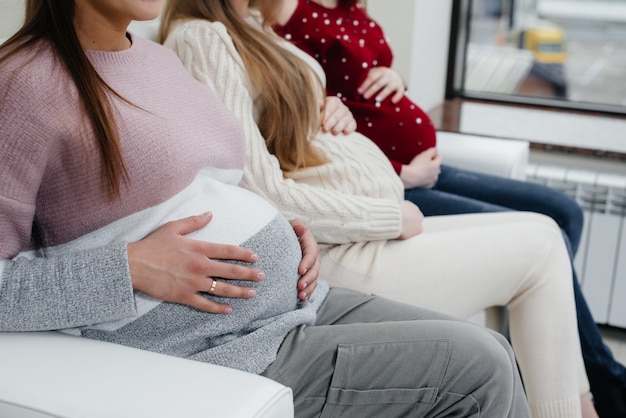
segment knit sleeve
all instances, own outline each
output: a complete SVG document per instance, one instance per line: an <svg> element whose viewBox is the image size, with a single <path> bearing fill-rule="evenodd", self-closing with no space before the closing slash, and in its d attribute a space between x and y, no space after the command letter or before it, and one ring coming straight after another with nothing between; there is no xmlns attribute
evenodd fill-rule
<svg viewBox="0 0 626 418"><path fill-rule="evenodd" d="M246 137L246 165L241 185L273 202L288 218L297 218L306 223L320 243L336 244L398 238L401 230L401 214L398 200L377 198L344 193L338 190L330 190L295 181L283 175L278 160L269 151L254 119L253 102L249 89L249 83L241 60L230 37L222 24L202 21L188 21L175 27L165 44L177 53L185 66L196 79L209 85L226 105L242 121Z"/></svg>
<svg viewBox="0 0 626 418"><path fill-rule="evenodd" d="M0 332L11 331L31 331L58 330L102 323L137 315L127 260L125 243L114 243L97 249L73 253L60 257L34 257L32 253L25 254L12 260L0 260Z"/></svg>

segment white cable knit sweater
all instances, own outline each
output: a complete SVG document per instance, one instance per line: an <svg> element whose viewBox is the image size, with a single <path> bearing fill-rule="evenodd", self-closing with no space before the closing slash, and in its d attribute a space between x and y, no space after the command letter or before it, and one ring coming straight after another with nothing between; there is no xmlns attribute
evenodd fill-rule
<svg viewBox="0 0 626 418"><path fill-rule="evenodd" d="M319 132L313 140L314 145L319 148L330 162L321 166L304 169L285 177L276 158L268 151L264 139L258 129L254 115L260 113L254 108L257 95L251 85L242 61L224 24L202 20L188 20L175 25L164 44L176 52L185 66L196 79L209 85L242 122L246 137L246 164L242 185L274 203L288 217L300 219L308 225L319 243L334 244L392 239L399 236L401 229L401 216L399 204L403 198L403 187L387 158L370 140L357 133L338 136ZM277 36L277 41L307 61L323 80L322 68L307 55Z"/></svg>

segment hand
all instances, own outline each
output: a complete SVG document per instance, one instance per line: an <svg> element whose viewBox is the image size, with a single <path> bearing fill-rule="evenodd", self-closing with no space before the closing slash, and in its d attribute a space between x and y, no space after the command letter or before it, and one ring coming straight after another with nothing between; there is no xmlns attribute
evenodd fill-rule
<svg viewBox="0 0 626 418"><path fill-rule="evenodd" d="M398 239L402 240L407 239L419 234L423 231L423 222L424 216L420 209L413 203L405 200L400 205L402 217L402 230Z"/></svg>
<svg viewBox="0 0 626 418"><path fill-rule="evenodd" d="M400 177L406 189L418 187L425 188L432 188L436 183L441 170L441 157L436 148L433 147L426 150L414 157L408 165L403 165L400 173Z"/></svg>
<svg viewBox="0 0 626 418"><path fill-rule="evenodd" d="M298 292L298 296L301 301L308 300L317 286L317 282L320 268L320 258L318 245L309 229L304 224L297 220L292 220L291 223L302 248L303 257L299 266L298 271L301 276L297 284Z"/></svg>
<svg viewBox="0 0 626 418"><path fill-rule="evenodd" d="M184 236L190 233L204 228L212 219L212 214L208 213L167 223L140 241L128 244L128 258L133 288L161 300L189 305L203 311L214 313L230 313L233 309L228 305L215 302L198 293L211 291L214 281L212 277L230 280L261 281L265 276L261 270L215 260L236 260L252 263L258 260L258 255L252 251L233 245L219 244L190 239ZM233 285L221 280L216 282L217 287L213 287L212 294L232 298L250 298L256 295L254 288Z"/></svg>
<svg viewBox="0 0 626 418"><path fill-rule="evenodd" d="M390 101L395 104L401 100L404 95L406 86L400 74L396 71L387 67L374 67L370 69L366 78L357 91L367 100L376 95L376 101L383 102L389 95L393 95Z"/></svg>
<svg viewBox="0 0 626 418"><path fill-rule="evenodd" d="M321 128L324 133L332 132L333 135L337 135L341 133L346 135L352 133L356 130L357 123L348 107L337 97L333 96L327 96L321 106L322 115L321 120Z"/></svg>

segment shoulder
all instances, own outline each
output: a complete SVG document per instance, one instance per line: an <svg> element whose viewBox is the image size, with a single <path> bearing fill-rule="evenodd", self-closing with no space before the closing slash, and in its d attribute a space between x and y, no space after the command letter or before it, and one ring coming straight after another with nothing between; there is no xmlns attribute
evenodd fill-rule
<svg viewBox="0 0 626 418"><path fill-rule="evenodd" d="M47 42L41 41L35 44L15 53L4 61L0 67L0 83L4 86L8 86L14 83L18 83L23 85L36 84L43 88L50 75L59 66L63 65L56 56Z"/></svg>
<svg viewBox="0 0 626 418"><path fill-rule="evenodd" d="M165 45L171 44L173 42L201 42L205 39L210 38L219 38L223 40L232 42L231 38L225 26L220 22L214 22L203 19L189 19L179 21L173 24L171 29L164 44Z"/></svg>
<svg viewBox="0 0 626 418"><path fill-rule="evenodd" d="M71 93L73 89L69 74L48 43L42 41L15 54L4 61L0 67L0 95L2 102L0 109L5 117L8 113L21 114L34 113L42 107L46 107Z"/></svg>
<svg viewBox="0 0 626 418"><path fill-rule="evenodd" d="M195 66L201 60L208 62L234 62L238 67L243 67L243 63L233 40L229 34L227 28L220 22L213 22L202 19L190 19L176 22L172 27L163 45L169 49L173 50L186 67Z"/></svg>
<svg viewBox="0 0 626 418"><path fill-rule="evenodd" d="M164 46L154 41L146 39L139 37L133 36L133 42L134 46L141 50L141 56L148 57L152 60L160 61L165 63L170 61L178 63L179 61L177 56L171 49Z"/></svg>

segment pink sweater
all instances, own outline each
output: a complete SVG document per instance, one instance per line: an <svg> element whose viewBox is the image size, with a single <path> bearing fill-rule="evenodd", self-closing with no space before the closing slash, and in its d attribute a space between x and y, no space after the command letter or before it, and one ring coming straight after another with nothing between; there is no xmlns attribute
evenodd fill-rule
<svg viewBox="0 0 626 418"><path fill-rule="evenodd" d="M31 230L43 246L55 246L69 241L143 208L163 202L191 182L200 167L207 165L222 168L242 169L244 160L242 127L205 87L189 77L181 77L182 68L177 57L167 49L137 38L132 48L115 53L88 50L88 57L109 85L136 106L131 106L115 98L124 157L132 183L123 186L121 200L109 201L103 192L102 175L99 155L90 130L82 123L76 89L65 73L54 68L60 66L48 49L43 49L32 64L19 71L14 70L21 62L13 62L0 69L0 90L3 94L3 109L0 113L0 221L0 258L12 257L31 246ZM187 112L192 108L197 112L196 124L182 124L175 118L178 112ZM212 124L211 117L229 123ZM125 124L132 119L132 127ZM125 71L116 71L122 65Z"/></svg>

